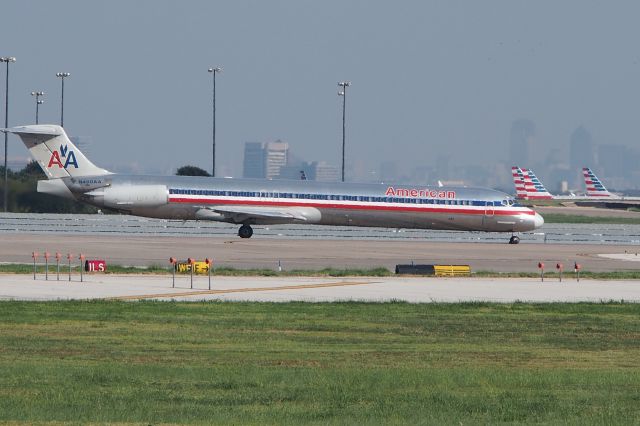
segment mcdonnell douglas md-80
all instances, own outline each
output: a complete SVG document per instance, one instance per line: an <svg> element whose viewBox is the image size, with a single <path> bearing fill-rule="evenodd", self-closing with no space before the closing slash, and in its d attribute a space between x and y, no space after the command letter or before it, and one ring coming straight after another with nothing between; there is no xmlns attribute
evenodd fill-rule
<svg viewBox="0 0 640 426"><path fill-rule="evenodd" d="M3 130L19 135L49 180L39 180L37 187L38 192L52 194L138 216L167 219L219 221L241 225L237 235L247 239L254 233L251 225L295 223L304 224L473 231L512 232L509 242L516 245L520 240L515 233L535 230L544 224L543 218L531 209L519 205L507 194L489 189L462 187L440 187L376 184L325 183L308 181L241 179L173 176L159 177L115 174L94 165L70 141L62 127L54 125L27 125Z"/></svg>

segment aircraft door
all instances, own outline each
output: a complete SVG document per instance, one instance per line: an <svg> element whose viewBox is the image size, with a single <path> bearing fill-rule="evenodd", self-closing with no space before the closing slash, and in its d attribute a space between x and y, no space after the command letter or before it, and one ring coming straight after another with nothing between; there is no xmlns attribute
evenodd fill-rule
<svg viewBox="0 0 640 426"><path fill-rule="evenodd" d="M494 217L495 213L494 206L492 201L485 201L485 206L483 220L483 225L486 227L490 226Z"/></svg>
<svg viewBox="0 0 640 426"><path fill-rule="evenodd" d="M495 213L493 202L489 201L486 201L485 208L485 216L488 217L493 217Z"/></svg>

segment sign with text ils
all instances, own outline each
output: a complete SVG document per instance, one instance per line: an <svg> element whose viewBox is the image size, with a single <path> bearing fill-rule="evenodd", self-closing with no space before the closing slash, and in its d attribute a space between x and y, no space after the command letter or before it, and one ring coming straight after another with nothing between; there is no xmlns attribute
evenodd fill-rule
<svg viewBox="0 0 640 426"><path fill-rule="evenodd" d="M88 272L106 272L106 261L104 260L85 260L84 270Z"/></svg>

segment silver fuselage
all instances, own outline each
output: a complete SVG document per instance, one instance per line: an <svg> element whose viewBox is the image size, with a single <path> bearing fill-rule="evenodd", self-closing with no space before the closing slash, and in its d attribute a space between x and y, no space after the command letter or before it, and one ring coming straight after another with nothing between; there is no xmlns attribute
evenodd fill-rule
<svg viewBox="0 0 640 426"><path fill-rule="evenodd" d="M134 215L156 218L190 220L211 220L231 223L256 224L301 223L329 225L506 232L532 231L543 224L542 217L530 209L519 205L507 194L489 189L462 187L436 187L413 185L331 183L308 181L237 179L171 176L140 176L111 174L98 176L69 177L40 182L37 191L69 196L98 207L103 207ZM277 217L279 212L286 212L289 216Z"/></svg>

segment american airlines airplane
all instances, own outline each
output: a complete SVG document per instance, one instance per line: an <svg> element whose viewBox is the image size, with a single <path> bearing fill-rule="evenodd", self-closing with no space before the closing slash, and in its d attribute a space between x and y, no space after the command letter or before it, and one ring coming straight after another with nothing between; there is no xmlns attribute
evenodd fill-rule
<svg viewBox="0 0 640 426"><path fill-rule="evenodd" d="M439 187L404 185L330 183L305 181L234 179L203 177L122 175L112 173L95 165L85 157L69 139L62 127L54 125L28 125L3 130L19 135L48 178L38 182L37 191L81 201L97 207L104 207L128 214L147 217L169 219L218 221L241 225L237 234L242 238L251 238L253 231L251 225L295 223L306 224L474 231L511 232L510 244L518 244L519 238L515 233L535 230L544 224L543 218L531 209L518 205L509 195L495 190L464 187Z"/></svg>
<svg viewBox="0 0 640 426"><path fill-rule="evenodd" d="M582 172L586 188L586 196L573 195L553 195L549 192L531 169L524 169L517 166L512 166L512 173L517 199L532 200L559 200L582 201L640 201L640 197L629 197L609 192L591 169L587 167L583 167Z"/></svg>
<svg viewBox="0 0 640 426"><path fill-rule="evenodd" d="M516 190L516 198L528 200L537 200L554 199L555 197L549 193L540 180L536 176L532 170L528 169L522 169L516 166L512 166L512 174L514 183Z"/></svg>

